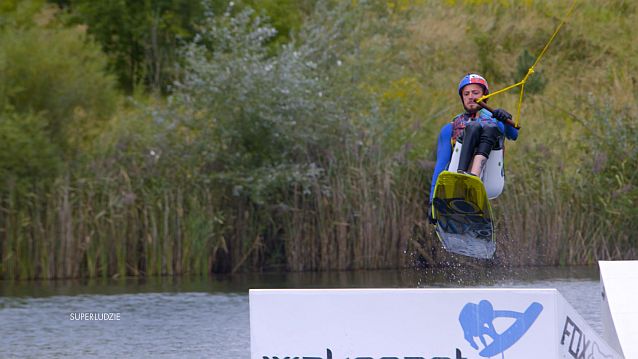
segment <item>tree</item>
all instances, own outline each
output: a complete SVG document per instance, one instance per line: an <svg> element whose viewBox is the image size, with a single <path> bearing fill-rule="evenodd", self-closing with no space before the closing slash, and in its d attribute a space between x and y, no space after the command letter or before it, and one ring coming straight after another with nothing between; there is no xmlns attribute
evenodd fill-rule
<svg viewBox="0 0 638 359"><path fill-rule="evenodd" d="M177 49L182 41L189 41L194 33L194 28L203 11L202 5L199 1L185 0L125 0L111 1L69 0L65 3L71 10L71 22L88 25L88 32L102 47L109 56L109 68L117 74L120 86L127 92L132 92L136 87L141 85L154 91L166 90L174 79L174 66L177 60Z"/></svg>

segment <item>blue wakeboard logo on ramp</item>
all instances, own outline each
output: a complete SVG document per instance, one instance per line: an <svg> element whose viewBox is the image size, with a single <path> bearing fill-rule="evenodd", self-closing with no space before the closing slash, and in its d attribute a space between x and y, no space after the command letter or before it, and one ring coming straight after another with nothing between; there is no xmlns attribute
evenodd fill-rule
<svg viewBox="0 0 638 359"><path fill-rule="evenodd" d="M478 337L483 348L478 354L482 357L491 357L502 353L513 345L525 334L535 321L543 310L543 306L537 302L532 302L524 312L520 312L505 310L494 310L492 303L486 300L481 300L478 304L472 303L467 303L463 308L459 316L459 321L463 330L465 339L474 349L479 350L479 346L474 338ZM513 318L515 321L505 330L501 333L497 332L494 325L494 320L498 318ZM486 341L486 337L490 338L491 342Z"/></svg>

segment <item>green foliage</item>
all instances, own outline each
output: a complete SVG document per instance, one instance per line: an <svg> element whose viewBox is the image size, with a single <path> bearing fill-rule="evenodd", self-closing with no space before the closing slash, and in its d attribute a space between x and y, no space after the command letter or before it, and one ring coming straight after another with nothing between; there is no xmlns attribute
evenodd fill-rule
<svg viewBox="0 0 638 359"><path fill-rule="evenodd" d="M495 48L496 43L488 31L477 32L474 37L477 49L477 56L479 72L493 81L503 81L503 76L501 68L495 60L496 53Z"/></svg>
<svg viewBox="0 0 638 359"><path fill-rule="evenodd" d="M88 41L80 28L65 29L54 22L49 7L33 15L48 20L40 25L33 23L24 27L8 26L0 30L0 113L6 141L2 141L5 156L11 155L3 164L5 173L13 172L19 176L36 177L45 173L53 174L60 163L76 158L79 152L87 147L99 132L101 126L115 110L116 96L111 77L104 72L106 63L103 55L97 46ZM18 17L23 15L9 13Z"/></svg>
<svg viewBox="0 0 638 359"><path fill-rule="evenodd" d="M46 121L37 115L22 114L18 115L10 111L0 112L0 179L4 184L8 180L18 181L31 180L45 180L54 178L58 171L61 161L60 149L55 144L51 142L46 129Z"/></svg>
<svg viewBox="0 0 638 359"><path fill-rule="evenodd" d="M602 216L616 225L625 227L630 233L638 230L636 223L638 212L636 205L638 201L638 165L634 159L638 157L638 125L633 117L633 111L623 111L619 113L612 110L609 104L593 102L591 106L598 109L590 122L590 131L586 132L584 145L586 153L589 155L584 165L590 168L594 175L591 182L588 186L587 193L593 196L601 204Z"/></svg>
<svg viewBox="0 0 638 359"><path fill-rule="evenodd" d="M302 26L304 19L312 13L316 1L308 0L246 0L245 4L249 7L254 9L259 13L263 12L270 21L271 26L277 31L277 35L272 40L271 46L276 48L284 44L289 42L293 33L299 31Z"/></svg>
<svg viewBox="0 0 638 359"><path fill-rule="evenodd" d="M437 131L462 109L455 86L467 71L483 71L494 90L520 81L566 10L564 3L540 0L517 2L496 0L448 1L348 1L292 2L284 0L242 1L229 8L227 1L210 1L203 4L158 1L98 2L59 0L109 54L104 56L79 28L61 28L57 15L29 10L32 3L8 2L11 16L3 18L0 48L0 142L0 175L6 178L45 178L50 187L38 182L28 194L9 186L0 195L0 229L7 237L0 254L2 277L43 277L177 274L281 268L300 270L383 268L412 265L405 251L417 250L428 264L435 265L447 259L426 221L422 203L427 198ZM494 202L502 235L499 256L508 264L583 264L599 259L636 257L636 134L636 43L630 28L637 18L636 7L620 0L582 1L530 79L523 105L519 141L507 144L507 182L504 194ZM116 96L100 68L107 60L125 88L159 88L176 79L169 98L151 97L138 90L131 106L121 106L105 127ZM516 91L490 98L492 105L514 111L519 95ZM72 161L69 155L86 148L82 161ZM73 167L73 172L57 173L58 167ZM150 45L155 28L158 42Z"/></svg>
<svg viewBox="0 0 638 359"><path fill-rule="evenodd" d="M188 41L192 38L196 24L202 15L203 9L201 2L188 0L108 1L74 0L67 5L71 8L71 23L87 24L90 35L98 42L109 56L109 64L111 69L117 76L121 87L130 93L139 85L155 91L164 91L175 78L173 72L175 64L178 60L176 52L182 41Z"/></svg>
<svg viewBox="0 0 638 359"><path fill-rule="evenodd" d="M328 90L317 69L320 65L314 57L320 44L287 45L274 57L269 56L267 44L277 33L250 10L244 10L236 16L208 17L202 32L193 43L186 47L184 54L185 64L183 80L176 88L171 100L170 114L161 114L161 121L168 119L174 122L168 135L177 138L170 141L176 146L166 153L174 153L170 158L188 158L191 164L200 163L199 168L216 169L209 173L200 173L230 179L236 191L250 193L259 202L265 200L260 196L273 183L301 180L306 177L314 177L321 173L320 164L326 161L328 148L333 151L348 134L342 121L343 113L338 104L328 96Z"/></svg>
<svg viewBox="0 0 638 359"><path fill-rule="evenodd" d="M18 28L32 27L35 23L35 16L42 11L45 0L0 0L0 29L7 27Z"/></svg>
<svg viewBox="0 0 638 359"><path fill-rule="evenodd" d="M88 31L108 55L110 68L117 76L121 87L128 92L132 92L138 87L157 92L168 93L170 87L177 78L175 68L181 60L178 52L181 46L191 41L204 17L206 10L219 17L226 11L235 12L251 6L270 18L278 34L271 39L271 52L276 52L279 46L290 41L291 33L300 28L304 17L311 11L314 5L313 1L271 0L264 1L192 0L102 1L82 0L58 1L58 3L70 10L70 24L84 24L88 26Z"/></svg>
<svg viewBox="0 0 638 359"><path fill-rule="evenodd" d="M75 29L50 30L35 28L24 30L6 30L0 36L0 58L2 58L0 73L3 88L0 93L0 101L5 106L11 106L18 113L42 113L42 118L47 120L46 127L52 139L66 151L70 151L84 143L86 134L91 132L98 123L108 118L113 112L115 104L115 95L110 77L103 72L105 64L104 59L98 48L86 42L83 34Z"/></svg>
<svg viewBox="0 0 638 359"><path fill-rule="evenodd" d="M536 58L526 49L522 51L517 60L517 64L516 71L512 77L512 81L516 83L522 80L527 75L529 68L533 65ZM528 79L525 85L525 92L528 94L538 94L542 92L546 85L546 80L543 75L543 71L538 70L534 70L534 72Z"/></svg>

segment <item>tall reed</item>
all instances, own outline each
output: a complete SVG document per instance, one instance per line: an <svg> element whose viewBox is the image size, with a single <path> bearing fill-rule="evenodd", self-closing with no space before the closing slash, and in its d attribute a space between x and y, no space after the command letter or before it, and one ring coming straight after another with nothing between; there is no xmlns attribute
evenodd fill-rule
<svg viewBox="0 0 638 359"><path fill-rule="evenodd" d="M396 175L388 170L353 169L351 175L336 174L329 179L334 184L330 192L314 191L308 192L299 187L284 189L286 201L277 205L257 206L243 198L220 204L218 196L208 188L198 187L166 189L154 194L95 183L59 181L52 194L33 192L23 197L19 205L4 197L1 221L4 237L2 251L2 277L22 279L144 275L208 274L214 272L273 269L304 270L337 270L405 267L410 264L410 242L420 238L416 225L425 221L422 206L424 190L394 185ZM49 198L48 208L39 208L42 198Z"/></svg>

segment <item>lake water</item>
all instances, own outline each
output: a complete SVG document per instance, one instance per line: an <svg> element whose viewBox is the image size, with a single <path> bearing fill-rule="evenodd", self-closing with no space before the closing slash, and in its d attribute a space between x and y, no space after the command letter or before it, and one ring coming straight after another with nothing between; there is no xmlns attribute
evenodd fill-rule
<svg viewBox="0 0 638 359"><path fill-rule="evenodd" d="M571 305L601 334L602 328L600 317L601 300L598 267L560 268L471 268L457 266L434 270L373 271L325 273L279 273L247 274L204 278L174 277L167 278L71 281L0 281L0 358L220 358L250 358L250 344L248 288L343 288L492 287L557 288ZM100 318L117 320L79 320L81 313L113 313L112 317Z"/></svg>

